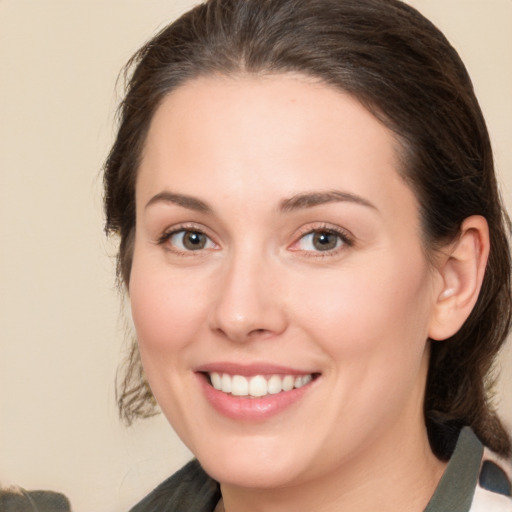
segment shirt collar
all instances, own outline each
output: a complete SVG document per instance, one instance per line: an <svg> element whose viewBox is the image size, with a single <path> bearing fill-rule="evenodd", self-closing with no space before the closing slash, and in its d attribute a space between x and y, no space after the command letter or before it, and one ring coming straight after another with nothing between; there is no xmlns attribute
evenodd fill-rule
<svg viewBox="0 0 512 512"><path fill-rule="evenodd" d="M483 451L483 446L469 426L461 430L455 449L435 492L424 512L444 512L448 510L452 512L469 512L471 504L477 483Z"/></svg>

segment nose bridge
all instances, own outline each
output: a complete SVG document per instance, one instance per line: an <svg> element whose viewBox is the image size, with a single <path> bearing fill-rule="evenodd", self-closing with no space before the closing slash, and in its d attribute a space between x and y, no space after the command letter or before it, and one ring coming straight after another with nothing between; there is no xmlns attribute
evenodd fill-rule
<svg viewBox="0 0 512 512"><path fill-rule="evenodd" d="M245 341L258 334L277 334L284 330L286 322L284 311L279 299L279 294L276 279L276 263L262 251L246 246L233 251L226 259L221 273L215 302L212 306L211 317L211 327L217 332L235 341Z"/></svg>

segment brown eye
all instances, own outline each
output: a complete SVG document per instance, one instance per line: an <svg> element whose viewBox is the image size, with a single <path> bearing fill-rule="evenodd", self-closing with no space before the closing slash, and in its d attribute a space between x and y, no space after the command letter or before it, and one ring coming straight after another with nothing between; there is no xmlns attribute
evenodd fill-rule
<svg viewBox="0 0 512 512"><path fill-rule="evenodd" d="M207 240L205 235L201 233L195 232L186 232L183 237L183 244L186 249L192 250L196 250L204 248Z"/></svg>
<svg viewBox="0 0 512 512"><path fill-rule="evenodd" d="M335 250L345 244L350 245L343 235L334 231L324 230L315 230L303 235L297 243L295 247L299 250L307 252L326 252Z"/></svg>
<svg viewBox="0 0 512 512"><path fill-rule="evenodd" d="M313 233L312 243L315 249L319 251L325 251L334 249L338 246L339 238L338 234L322 231Z"/></svg>
<svg viewBox="0 0 512 512"><path fill-rule="evenodd" d="M181 230L172 234L169 238L170 244L180 251L197 251L214 247L214 243L210 239L210 238L203 233L198 231L185 230Z"/></svg>

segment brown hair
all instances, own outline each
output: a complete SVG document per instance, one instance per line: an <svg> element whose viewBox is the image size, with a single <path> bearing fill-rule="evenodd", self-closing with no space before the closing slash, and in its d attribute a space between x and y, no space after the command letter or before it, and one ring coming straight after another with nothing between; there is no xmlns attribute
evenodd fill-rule
<svg viewBox="0 0 512 512"><path fill-rule="evenodd" d="M126 69L133 69L120 110L120 123L117 137L105 165L106 232L119 234L118 277L128 288L131 268L135 222L135 181L142 150L152 117L164 97L181 84L201 75L216 74L297 72L315 77L353 95L396 134L402 149L402 174L416 194L420 205L425 247L430 251L457 236L464 219L472 215L482 215L487 219L490 230L491 250L482 289L476 306L459 332L443 342L431 341L431 356L424 408L432 449L441 458L448 458L461 425L470 425L485 444L501 454L510 454L511 442L489 402L490 374L493 362L508 333L511 311L508 221L498 193L488 132L468 74L457 53L439 30L413 8L397 0L211 0L193 9L163 30L136 53ZM153 414L155 404L142 372L136 344L132 346L118 401L122 416L128 421Z"/></svg>

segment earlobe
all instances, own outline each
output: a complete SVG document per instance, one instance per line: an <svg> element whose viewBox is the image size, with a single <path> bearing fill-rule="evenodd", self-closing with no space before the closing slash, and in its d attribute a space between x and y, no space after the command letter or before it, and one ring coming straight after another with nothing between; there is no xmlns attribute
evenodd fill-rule
<svg viewBox="0 0 512 512"><path fill-rule="evenodd" d="M437 270L441 278L434 309L429 331L429 338L437 340L444 340L454 335L462 326L470 314L478 298L485 272L490 246L488 225L486 219L480 216L470 216L462 224L459 237L445 248L442 253Z"/></svg>

